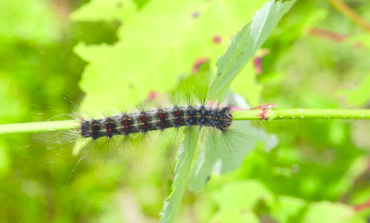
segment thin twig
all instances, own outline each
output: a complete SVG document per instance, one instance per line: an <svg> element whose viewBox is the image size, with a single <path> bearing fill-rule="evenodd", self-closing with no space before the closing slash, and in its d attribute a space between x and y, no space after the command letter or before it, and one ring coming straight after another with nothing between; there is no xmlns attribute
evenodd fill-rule
<svg viewBox="0 0 370 223"><path fill-rule="evenodd" d="M370 109L278 109L270 110L262 109L260 110L251 110L237 111L233 112L233 120L265 120L288 119L370 119Z"/></svg>
<svg viewBox="0 0 370 223"><path fill-rule="evenodd" d="M370 24L359 16L355 11L342 1L340 0L328 0L334 7L348 18L354 22L354 23L359 25L363 29L368 32L370 32Z"/></svg>

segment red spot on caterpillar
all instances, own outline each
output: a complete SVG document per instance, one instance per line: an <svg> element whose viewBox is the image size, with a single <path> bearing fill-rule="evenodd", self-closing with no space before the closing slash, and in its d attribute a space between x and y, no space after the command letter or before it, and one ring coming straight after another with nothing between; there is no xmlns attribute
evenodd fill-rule
<svg viewBox="0 0 370 223"><path fill-rule="evenodd" d="M221 43L221 37L217 35L215 37L214 35L213 41L214 43L219 44Z"/></svg>
<svg viewBox="0 0 370 223"><path fill-rule="evenodd" d="M146 116L141 116L140 119L143 123L144 122L146 121Z"/></svg>
<svg viewBox="0 0 370 223"><path fill-rule="evenodd" d="M193 73L197 73L199 70L200 66L204 63L209 62L209 58L202 57L204 58L200 58L196 60L193 66L192 71Z"/></svg>
<svg viewBox="0 0 370 223"><path fill-rule="evenodd" d="M128 120L124 120L123 123L126 127L129 123L129 121Z"/></svg>
<svg viewBox="0 0 370 223"><path fill-rule="evenodd" d="M176 124L180 124L182 122L178 119L176 119Z"/></svg>
<svg viewBox="0 0 370 223"><path fill-rule="evenodd" d="M175 111L175 115L176 117L179 116L179 111Z"/></svg>
<svg viewBox="0 0 370 223"><path fill-rule="evenodd" d="M112 130L112 125L111 124L107 124L106 127L108 132L111 132Z"/></svg>
<svg viewBox="0 0 370 223"><path fill-rule="evenodd" d="M163 113L159 113L158 116L159 119L163 119L164 118L164 114Z"/></svg>
<svg viewBox="0 0 370 223"><path fill-rule="evenodd" d="M166 125L165 124L162 120L160 123L160 127L162 128Z"/></svg>

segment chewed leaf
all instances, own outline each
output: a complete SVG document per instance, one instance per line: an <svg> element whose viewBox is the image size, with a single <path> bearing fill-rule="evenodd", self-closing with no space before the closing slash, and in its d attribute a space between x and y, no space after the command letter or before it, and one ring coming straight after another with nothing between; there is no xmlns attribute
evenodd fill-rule
<svg viewBox="0 0 370 223"><path fill-rule="evenodd" d="M136 13L137 11L135 3L131 0L94 0L89 3L83 6L76 11L71 14L71 19L74 21L95 21L104 20L108 22L115 21L113 20L125 21Z"/></svg>
<svg viewBox="0 0 370 223"><path fill-rule="evenodd" d="M231 36L235 35L237 29L250 19L255 11L262 5L264 1L241 1L237 0L223 1L200 1L196 0L188 1L170 1L160 0L150 2L133 16L123 14L118 20L123 23L117 34L119 41L113 45L85 45L81 43L76 46L75 52L88 63L79 84L86 96L81 105L81 111L90 111L94 113L98 108L106 108L115 107L124 103L125 108L131 108L144 101L150 92L157 92L161 93L173 90L180 80L187 77L197 69L200 59L207 59L211 65L216 63L217 57L225 51ZM96 3L100 5L102 1L95 0L86 6L86 11L82 8L72 17L76 20L93 21L97 19L111 20L117 12L109 6L100 7L105 15L95 16ZM122 1L122 8L129 7L126 3L127 1ZM108 4L114 6L115 0L110 0ZM111 113L110 109L105 113Z"/></svg>
<svg viewBox="0 0 370 223"><path fill-rule="evenodd" d="M197 161L193 168L189 185L189 189L193 192L199 192L203 188L207 181L207 180L212 173L221 174L232 171L240 166L240 165L250 150L254 148L257 142L264 142L266 151L277 145L277 140L275 136L267 134L265 131L258 129L252 126L249 121L234 121L229 129L224 133L213 132L205 136L205 140L203 144Z"/></svg>
<svg viewBox="0 0 370 223"><path fill-rule="evenodd" d="M291 8L295 1L282 3L283 2L274 3L274 1L270 1L263 6L261 10L257 11L253 18L252 22L245 25L241 30L233 39L224 55L220 57L217 63L218 71L210 89L210 98L219 98L224 96L231 83L237 75L238 75L245 65L262 45L285 13Z"/></svg>
<svg viewBox="0 0 370 223"><path fill-rule="evenodd" d="M163 206L161 213L161 223L175 222L176 216L178 212L189 176L193 160L194 154L196 149L199 136L199 128L192 128L187 130L184 141L179 150L177 158L177 164L175 170L175 176L174 181L172 187L172 192L166 200Z"/></svg>
<svg viewBox="0 0 370 223"><path fill-rule="evenodd" d="M206 98L208 91L209 81L211 72L209 69L209 65L208 62L204 68L202 65L202 69L198 71L196 75L192 75L186 78L179 83L172 93L175 101L185 99L189 101L193 99L198 100L197 102L203 102Z"/></svg>

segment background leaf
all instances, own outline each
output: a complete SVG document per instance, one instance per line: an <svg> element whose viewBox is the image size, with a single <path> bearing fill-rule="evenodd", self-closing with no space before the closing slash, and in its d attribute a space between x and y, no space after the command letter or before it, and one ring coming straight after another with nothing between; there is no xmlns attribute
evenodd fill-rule
<svg viewBox="0 0 370 223"><path fill-rule="evenodd" d="M275 27L281 18L292 6L294 2L289 2L281 3L283 2L274 3L274 1L269 1L258 11L257 11L251 23L246 24L234 38L224 55L220 57L217 63L218 68L215 79L212 83L210 89L210 97L215 98L222 97L235 77L236 77L243 68L247 62L255 53L259 49Z"/></svg>
<svg viewBox="0 0 370 223"><path fill-rule="evenodd" d="M348 104L355 106L362 106L369 102L370 100L370 89L367 87L370 86L370 76L369 74L364 77L355 89L343 89L339 91L339 92L347 97Z"/></svg>
<svg viewBox="0 0 370 223"><path fill-rule="evenodd" d="M136 14L137 10L136 4L131 0L93 0L88 4L84 5L80 8L72 13L70 16L72 20L77 21L96 21L103 20L109 22L117 20L122 22L126 22L130 18Z"/></svg>
<svg viewBox="0 0 370 223"><path fill-rule="evenodd" d="M260 201L267 205L272 205L274 200L273 195L264 185L257 181L249 180L251 181L243 181L229 184L216 194L213 194L212 198L217 206L220 210L216 215L212 217L212 222L227 222L231 219L236 222L260 222L256 214L252 210Z"/></svg>
<svg viewBox="0 0 370 223"><path fill-rule="evenodd" d="M309 207L302 222L306 223L311 222L316 222L320 223L329 222L348 222L354 214L354 212L352 208L345 205L339 204L335 204L327 202L317 202L319 203L311 204Z"/></svg>
<svg viewBox="0 0 370 223"><path fill-rule="evenodd" d="M1 11L0 16L0 20L5 22L0 23L0 31L1 39L4 43L13 41L16 39L20 39L24 41L33 41L42 45L54 42L61 39L62 28L58 23L58 16L49 10L49 5L45 4L43 0L35 0L31 2L29 1L15 0L13 1L1 1L0 4ZM21 4L24 7L20 7Z"/></svg>
<svg viewBox="0 0 370 223"><path fill-rule="evenodd" d="M86 87L106 93L88 99L92 110L103 110L101 101L109 101L109 106L119 106L112 101L136 100L136 93L118 94L112 86L125 87L137 73L133 67L128 73L125 66L130 63L129 55L121 62L115 45L124 44L120 39L129 34L125 28L132 20L139 21L142 14L147 16L138 25L134 38L140 35L150 40L158 32L169 35L172 31L161 25L184 18L165 12L174 8L160 6L161 0L135 0L132 8L115 8L114 1L105 1L107 7L98 12L96 8L90 12L88 0L75 1L17 0L13 1L0 1L0 103L0 123L13 123L68 119L75 115L83 95L78 83L86 67ZM183 197L178 222L208 222L225 219L229 222L234 219L263 222L302 222L308 213L314 220L331 219L354 210L345 222L367 223L370 213L370 209L364 207L370 199L370 186L368 166L370 150L369 121L314 120L258 121L257 126L277 136L280 144L266 153L261 142L251 150L238 168L221 176L213 175L201 192L197 194L188 193ZM113 148L111 143L87 150L83 157L70 154L76 133L0 135L0 222L158 222L164 199L170 193L178 148L177 135L185 136L179 131L152 132L133 147L117 139L118 148ZM261 59L262 72L257 75L252 63L248 63L230 86L233 91L247 98L250 105L259 104L260 100L277 104L278 108L366 108L366 89L361 86L370 70L368 34L324 0L297 1L292 8L280 21L262 47L270 52ZM218 56L224 53L232 37L264 2L260 1L213 0L209 1L198 0L190 14L182 13L186 18L195 16L192 35L179 27L175 30L184 40L169 41L164 50L169 53L166 62L176 81L171 90L192 93L192 81L198 81L196 86L204 80L200 70L193 72L195 63L209 58L209 70L213 74ZM366 21L369 17L370 2L365 0L345 0L347 4ZM70 13L80 7L88 19L81 19L73 23L68 20ZM154 63L152 56L141 61L137 55L134 60L141 70ZM79 42L84 49L83 62L72 50ZM150 83L140 76L136 89L151 88ZM158 69L151 74L165 82L166 71ZM184 66L173 63L174 73L171 67L172 56L189 62ZM153 20L147 11L150 7L155 13L163 19ZM234 198L239 213L233 212L223 203L233 205ZM89 78L90 72L98 66L96 77L102 75L93 84L94 74ZM348 100L355 91L357 106ZM137 54L145 54L146 46L137 48ZM248 200L256 200L254 194L262 198L251 206ZM99 57L99 47L108 52ZM274 200L264 199L265 193L273 196ZM195 54L199 50L213 55ZM207 6L197 10L197 3ZM125 15L125 9L135 10ZM175 54L179 48L183 53Z"/></svg>
<svg viewBox="0 0 370 223"><path fill-rule="evenodd" d="M193 192L200 192L208 180L212 173L219 174L223 174L235 170L242 163L249 151L253 149L259 141L263 143L267 152L277 144L277 139L273 136L268 134L262 130L252 127L248 121L234 121L230 127L225 133L217 132L213 132L206 135L200 151L200 154L198 159L194 166L189 184L189 189Z"/></svg>
<svg viewBox="0 0 370 223"><path fill-rule="evenodd" d="M177 164L175 170L175 176L174 181L172 186L172 192L166 200L163 206L161 213L161 223L175 222L176 217L180 208L181 203L187 183L194 155L196 149L199 136L199 129L192 128L186 131L185 138L183 143L180 147L177 158Z"/></svg>
<svg viewBox="0 0 370 223"><path fill-rule="evenodd" d="M180 79L187 76L191 73L196 62L200 58L208 58L211 64L215 62L217 57L225 50L229 40L238 28L253 15L254 11L261 6L264 1L247 2L238 0L226 1L219 0L213 1L164 1L151 1L139 12L140 16L133 16L126 22L124 21L118 32L119 41L112 46L105 45L91 46L80 44L76 47L76 53L89 63L85 70L80 85L86 96L81 106L82 111L91 111L96 110L96 100L101 101L101 107L115 107L123 102L129 108L146 98L150 92L165 92L173 89ZM87 8L84 13L94 14L92 9ZM117 94L121 97L111 97ZM214 37L220 40L215 42Z"/></svg>

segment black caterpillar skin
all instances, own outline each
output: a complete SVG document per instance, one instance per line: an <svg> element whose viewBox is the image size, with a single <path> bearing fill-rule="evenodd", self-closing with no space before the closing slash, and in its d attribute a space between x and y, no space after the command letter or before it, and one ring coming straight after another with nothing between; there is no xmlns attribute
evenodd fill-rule
<svg viewBox="0 0 370 223"><path fill-rule="evenodd" d="M91 137L95 140L101 137L111 138L115 135L129 135L135 133L145 133L154 130L162 130L173 127L178 128L184 126L201 126L214 127L224 132L231 124L232 120L232 115L229 106L218 108L203 106L183 106L179 107L175 106L175 107L147 111L137 112L129 114L116 115L102 119L82 120L79 131L82 137L87 138Z"/></svg>

